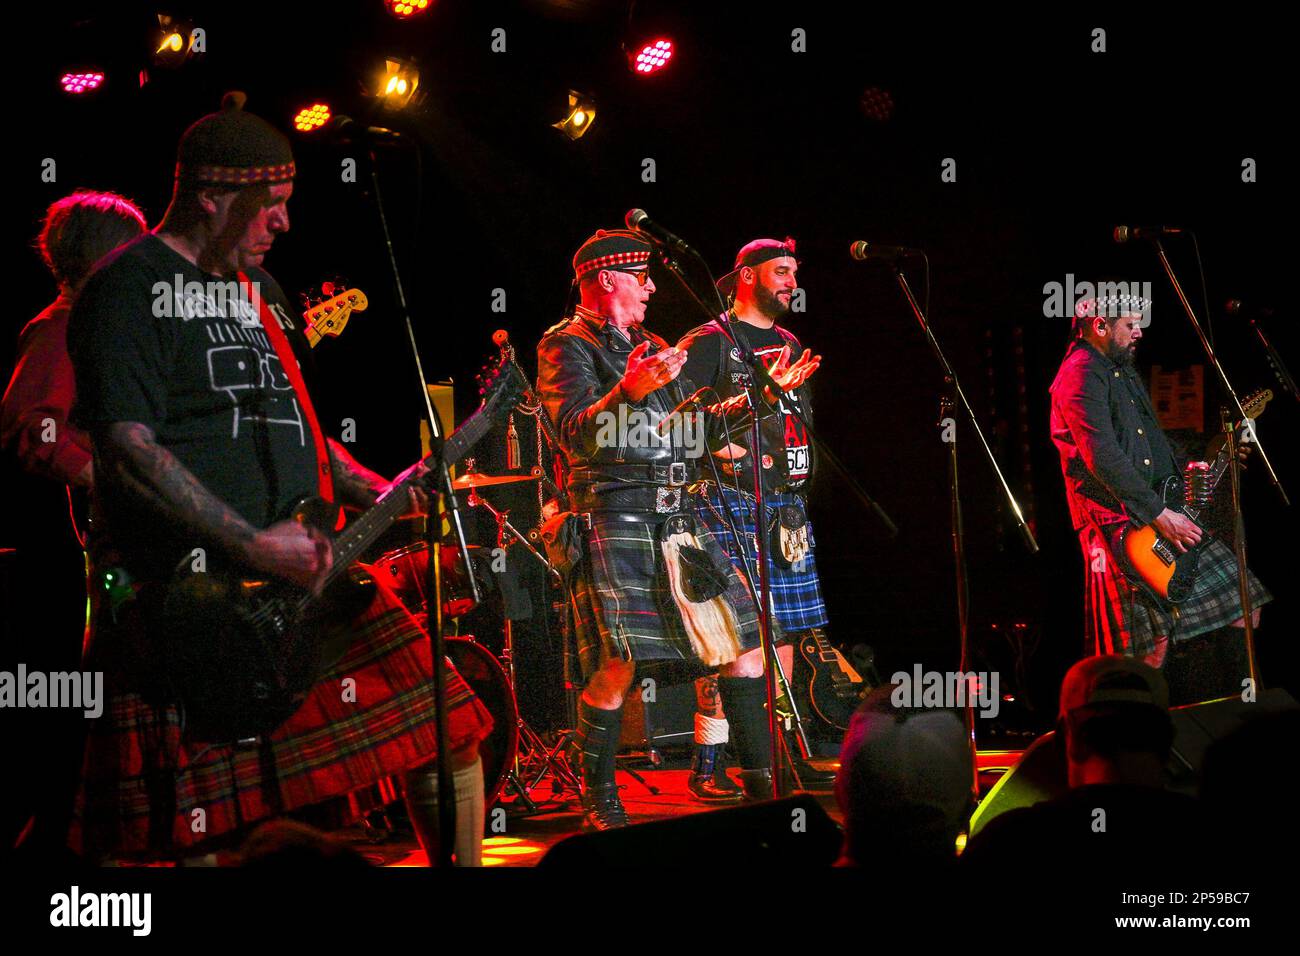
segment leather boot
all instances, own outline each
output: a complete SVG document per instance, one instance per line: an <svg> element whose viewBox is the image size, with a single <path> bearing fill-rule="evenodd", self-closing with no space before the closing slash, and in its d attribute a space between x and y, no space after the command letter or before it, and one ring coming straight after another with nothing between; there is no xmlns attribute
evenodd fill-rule
<svg viewBox="0 0 1300 956"><path fill-rule="evenodd" d="M727 776L723 767L722 752L725 746L721 744L701 744L697 742L687 786L688 792L697 800L708 803L735 802L742 798L742 792Z"/></svg>
<svg viewBox="0 0 1300 956"><path fill-rule="evenodd" d="M602 831L626 826L628 822L626 811L621 802L617 785L589 784L585 772L580 799L584 812L584 829Z"/></svg>
<svg viewBox="0 0 1300 956"><path fill-rule="evenodd" d="M774 794L771 768L760 768L758 769L744 769L740 770L744 799L748 802L773 799Z"/></svg>
<svg viewBox="0 0 1300 956"><path fill-rule="evenodd" d="M615 778L615 759L619 744L622 709L606 710L593 707L581 699L579 703L579 733L577 742L580 750L581 776L580 802L584 811L584 828L601 831L627 825L628 819L620 798Z"/></svg>

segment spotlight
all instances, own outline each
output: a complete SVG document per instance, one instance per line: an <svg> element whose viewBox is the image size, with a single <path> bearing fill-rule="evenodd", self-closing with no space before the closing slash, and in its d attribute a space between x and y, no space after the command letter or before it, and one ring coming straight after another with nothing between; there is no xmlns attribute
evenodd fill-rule
<svg viewBox="0 0 1300 956"><path fill-rule="evenodd" d="M571 139L576 140L584 136L594 122L596 115L596 104L591 98L576 91L570 91L568 95L568 116L556 123L552 124L554 128L558 129Z"/></svg>
<svg viewBox="0 0 1300 956"><path fill-rule="evenodd" d="M156 66L168 68L179 68L193 52L193 24L164 14L157 14L158 26L153 43L152 60Z"/></svg>
<svg viewBox="0 0 1300 956"><path fill-rule="evenodd" d="M630 68L639 75L647 75L657 72L665 67L673 55L674 45L671 39L660 38L648 42L628 46L626 50Z"/></svg>
<svg viewBox="0 0 1300 956"><path fill-rule="evenodd" d="M60 84L64 92L73 95L78 95L92 92L102 85L105 77L103 71L93 70L88 70L79 72L68 72L61 75Z"/></svg>
<svg viewBox="0 0 1300 956"><path fill-rule="evenodd" d="M377 80L375 95L390 109L401 109L410 104L415 95L419 82L419 72L413 63L394 59L386 59L384 70Z"/></svg>
<svg viewBox="0 0 1300 956"><path fill-rule="evenodd" d="M894 101L889 91L876 87L868 87L862 94L860 101L860 107L865 115L870 119L879 122L885 122L892 117L894 109Z"/></svg>
<svg viewBox="0 0 1300 956"><path fill-rule="evenodd" d="M329 106L324 103L316 103L311 106L304 108L298 112L294 119L294 128L300 132L307 133L324 126L329 120L331 115Z"/></svg>
<svg viewBox="0 0 1300 956"><path fill-rule="evenodd" d="M430 0L385 0L385 5L391 15L399 19L408 19L426 11L430 5Z"/></svg>

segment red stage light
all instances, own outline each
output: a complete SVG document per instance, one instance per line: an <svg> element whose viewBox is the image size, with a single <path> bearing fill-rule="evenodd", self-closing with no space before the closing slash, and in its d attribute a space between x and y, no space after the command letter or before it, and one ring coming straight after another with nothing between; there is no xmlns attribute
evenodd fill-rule
<svg viewBox="0 0 1300 956"><path fill-rule="evenodd" d="M61 78L61 86L64 92L74 95L82 94L93 91L103 83L104 73L96 71L78 73L65 73Z"/></svg>
<svg viewBox="0 0 1300 956"><path fill-rule="evenodd" d="M645 44L631 59L634 71L643 75L647 75L662 69L673 55L673 42L668 39L659 39L653 42Z"/></svg>

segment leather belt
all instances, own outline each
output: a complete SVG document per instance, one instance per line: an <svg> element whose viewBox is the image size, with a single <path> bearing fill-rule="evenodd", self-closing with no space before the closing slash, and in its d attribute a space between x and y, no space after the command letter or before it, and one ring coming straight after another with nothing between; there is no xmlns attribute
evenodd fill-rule
<svg viewBox="0 0 1300 956"><path fill-rule="evenodd" d="M603 480L634 480L656 485L671 487L684 486L687 482L687 462L673 462L667 465L628 463L591 466L571 469L570 480L584 480L596 482Z"/></svg>

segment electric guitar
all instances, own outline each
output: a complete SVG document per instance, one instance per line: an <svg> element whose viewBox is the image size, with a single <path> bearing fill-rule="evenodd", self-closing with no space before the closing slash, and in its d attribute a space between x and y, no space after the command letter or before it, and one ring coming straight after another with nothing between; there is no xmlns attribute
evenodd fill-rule
<svg viewBox="0 0 1300 956"><path fill-rule="evenodd" d="M840 731L847 731L853 714L862 700L873 687L853 667L840 652L826 641L818 630L804 632L799 644L792 683L804 717L811 714Z"/></svg>
<svg viewBox="0 0 1300 956"><path fill-rule="evenodd" d="M355 639L352 620L371 604L375 584L354 562L409 508L409 487L432 484L439 459L432 454L423 462L431 471L406 478L337 535L332 534L339 507L314 497L301 500L288 517L311 525L332 538L333 562L317 594L282 580L250 577L245 567L210 556L203 567L188 557L179 564L162 596L154 636L162 652L169 679L184 708L185 732L195 740L234 741L273 731L296 711L310 689L344 655ZM517 379L498 364L481 376L483 403L444 443L440 459L450 465L465 456L519 398Z"/></svg>
<svg viewBox="0 0 1300 956"><path fill-rule="evenodd" d="M1118 527L1118 541L1112 547L1122 570L1131 582L1163 602L1176 605L1185 600L1191 592L1198 574L1200 555L1212 538L1207 531L1199 543L1181 552L1150 523L1138 529L1126 523ZM1223 475L1230 464L1229 443L1225 443L1208 469L1194 471L1195 479L1190 484L1181 476L1168 476L1155 487L1167 508L1181 512L1199 524L1198 517L1206 511ZM1248 396L1242 406L1248 420L1258 418L1274 394L1266 389ZM1244 420L1235 426L1238 437L1248 425Z"/></svg>

